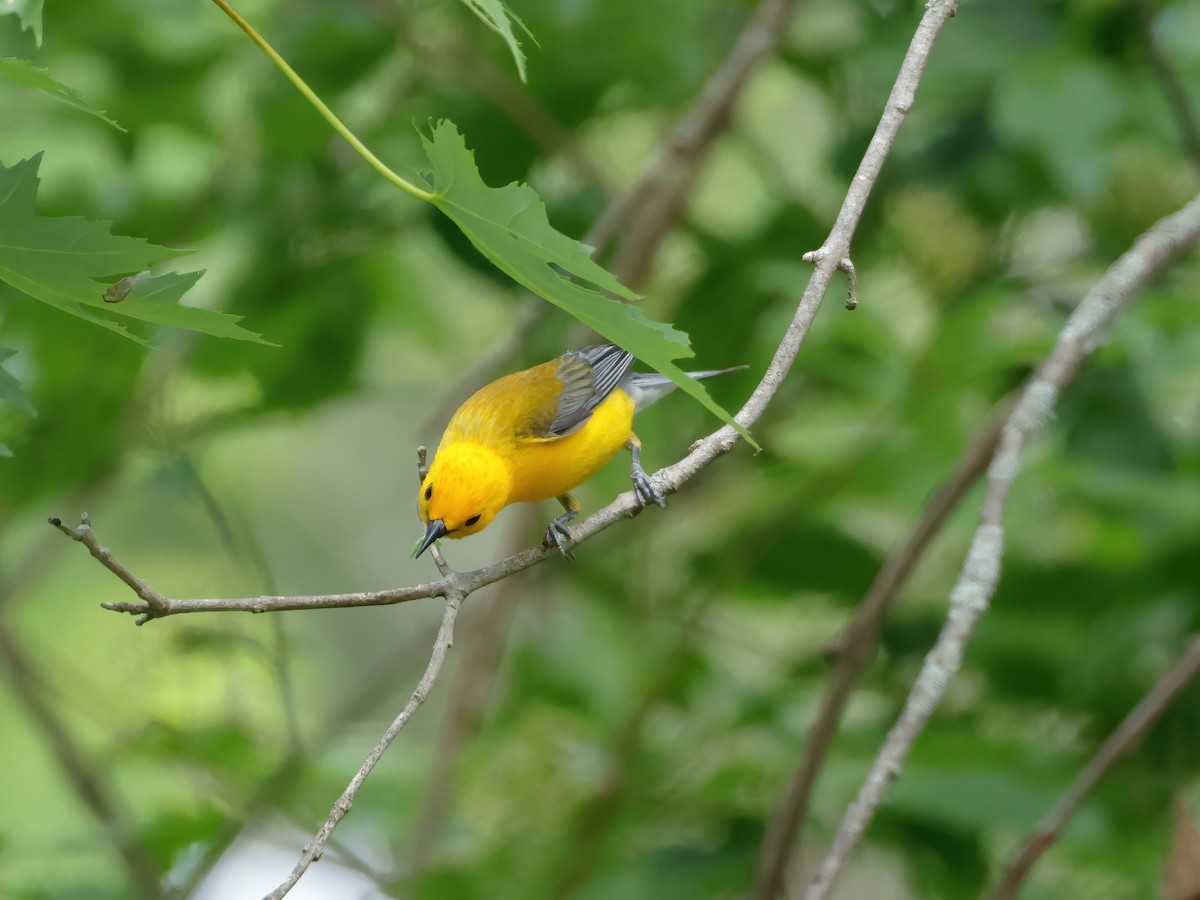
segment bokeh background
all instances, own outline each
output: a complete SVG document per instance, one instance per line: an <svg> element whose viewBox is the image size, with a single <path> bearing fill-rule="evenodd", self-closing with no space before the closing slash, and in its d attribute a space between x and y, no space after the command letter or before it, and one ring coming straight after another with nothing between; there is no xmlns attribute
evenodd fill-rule
<svg viewBox="0 0 1200 900"><path fill-rule="evenodd" d="M44 150L39 212L115 220L115 231L197 251L178 267L208 269L187 302L236 313L278 348L165 331L153 352L0 287L0 335L38 416L0 405L0 438L15 454L0 461L0 892L8 898L256 897L279 882L422 672L441 612L437 600L355 611L177 617L139 628L97 603L131 598L124 586L44 522L89 511L102 542L165 594L189 597L366 590L430 579L431 560L412 561L416 445L435 445L447 410L492 374L544 360L588 339L557 310L526 326L537 303L492 269L442 217L391 188L360 161L211 3L46 3L44 45L0 16L0 54L35 59L129 131L0 81L0 158L6 166ZM965 2L946 28L855 242L861 308L842 310L836 284L786 384L755 431L764 453L739 446L669 502L586 543L575 565L555 560L470 597L436 691L376 770L295 898L730 898L746 895L768 817L800 756L830 669L829 648L868 584L990 413L1044 355L1078 297L1137 234L1200 190L1200 1ZM1200 265L1194 255L1146 291L1074 385L1031 450L1011 504L1004 580L960 674L846 873L840 898L975 897L1104 737L1179 652L1200 614ZM561 231L581 236L695 98L755 5L727 0L512 0L530 32L528 85L520 84L503 44L461 5L444 0L248 0L239 7L381 157L400 170L421 165L417 126L447 116L463 131L489 184L530 181ZM760 377L810 273L799 256L822 242L877 119L921 9L908 0L807 0L773 57L758 68L640 284L648 313L690 332L699 366L749 365L710 386L733 409ZM1200 807L1200 691L1193 687L1103 784L1029 879L1026 898L1159 897L1176 799ZM824 768L793 876L797 885L830 837L939 628L977 511L972 492L906 585ZM651 470L678 459L716 421L679 394L649 411L638 427ZM445 548L456 568L480 566L536 541L555 508L509 509L483 536ZM580 492L588 510L628 488L626 465L616 462ZM520 346L493 371L474 371L521 328Z"/></svg>

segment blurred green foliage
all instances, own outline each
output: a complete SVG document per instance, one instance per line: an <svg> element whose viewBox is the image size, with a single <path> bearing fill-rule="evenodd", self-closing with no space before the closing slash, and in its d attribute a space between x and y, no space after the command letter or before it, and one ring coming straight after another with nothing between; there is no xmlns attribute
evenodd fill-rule
<svg viewBox="0 0 1200 900"><path fill-rule="evenodd" d="M101 538L134 571L173 597L367 589L428 579L431 564L405 558L414 534L415 445L436 443L447 393L521 321L529 300L435 212L400 195L360 161L211 3L105 0L99 5L47 4L40 47L18 17L0 18L0 57L26 58L127 128L125 133L44 94L0 81L0 161L8 167L44 151L37 214L114 221L114 233L197 250L187 267L206 269L187 302L234 315L278 348L164 330L152 352L0 286L0 463L0 732L3 736L0 894L16 898L133 896L132 845L175 891L198 897L258 896L279 881L418 678L437 626L437 604L261 617L190 616L134 627L96 605L128 591L43 520L89 510ZM1200 1L1151 4L1153 53L1136 4L1120 0L965 2L944 32L854 244L862 304L851 314L830 298L756 435L766 452L734 451L670 501L580 547L578 566L554 561L468 599L443 679L363 789L327 854L293 896L662 898L741 896L750 878L767 817L801 753L829 674L826 651L874 574L990 411L1041 359L1077 298L1140 231L1200 190L1200 160L1189 153L1154 59L1157 52L1200 109ZM842 897L973 897L1200 624L1200 263L1192 256L1146 292L1083 372L1030 452L1011 504L1004 580L946 703L920 741L843 883ZM559 231L580 236L696 96L753 4L522 0L511 7L532 33L523 87L507 47L458 2L249 0L241 10L393 169L419 169L424 157L412 124L446 116L465 134L487 183L531 182ZM721 404L735 408L759 378L809 274L799 255L821 243L873 128L919 13L919 4L809 0L799 11L778 58L761 66L642 289L647 315L688 331L700 365L750 364L710 386ZM1173 796L1200 806L1200 692L1192 687L1100 788L1030 878L1026 898L1154 897L1169 844ZM976 513L972 494L914 572L823 770L800 861L810 864L840 818L938 630ZM680 396L657 405L638 426L650 468L672 462L713 425L704 411ZM446 549L456 568L482 564L536 540L555 509L507 512L485 535ZM507 366L541 362L581 340L553 311ZM582 492L588 510L628 487L624 465L614 464ZM64 740L113 804L97 819ZM432 846L419 868L410 864L417 836Z"/></svg>

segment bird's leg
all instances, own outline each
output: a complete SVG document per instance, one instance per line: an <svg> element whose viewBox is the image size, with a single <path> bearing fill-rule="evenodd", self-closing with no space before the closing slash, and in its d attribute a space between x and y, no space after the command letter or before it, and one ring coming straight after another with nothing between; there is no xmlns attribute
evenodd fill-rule
<svg viewBox="0 0 1200 900"><path fill-rule="evenodd" d="M580 511L579 501L572 495L568 493L557 497L565 511L551 522L547 529L544 541L545 545L555 547L568 559L574 561L575 557L569 549L570 536L566 526L578 516Z"/></svg>
<svg viewBox="0 0 1200 900"><path fill-rule="evenodd" d="M660 507L666 508L665 497L653 484L649 476L642 467L640 461L641 441L632 433L624 446L631 451L631 478L636 496L643 507L652 502Z"/></svg>

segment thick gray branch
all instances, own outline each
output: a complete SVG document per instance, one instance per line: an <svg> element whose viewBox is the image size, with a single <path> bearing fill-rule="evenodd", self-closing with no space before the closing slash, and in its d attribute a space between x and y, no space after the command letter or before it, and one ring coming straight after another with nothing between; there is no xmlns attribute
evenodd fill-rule
<svg viewBox="0 0 1200 900"><path fill-rule="evenodd" d="M899 718L888 735L853 803L849 806L832 845L806 895L807 900L822 900L828 895L846 859L869 824L892 780L897 777L910 749L944 695L949 682L959 668L975 626L987 608L999 578L1004 535L1002 520L1007 498L1018 473L1020 454L1028 439L1047 418L1061 392L1105 336L1113 321L1143 286L1200 239L1200 195L1181 210L1155 224L1135 242L1132 248L1116 261L1077 306L1060 333L1054 348L1030 381L1002 429L999 444L990 464L980 522L951 597L947 621L924 663Z"/></svg>

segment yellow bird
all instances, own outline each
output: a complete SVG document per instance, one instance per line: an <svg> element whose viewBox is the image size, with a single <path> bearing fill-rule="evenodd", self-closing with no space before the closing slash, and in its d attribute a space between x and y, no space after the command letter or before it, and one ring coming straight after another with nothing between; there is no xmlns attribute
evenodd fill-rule
<svg viewBox="0 0 1200 900"><path fill-rule="evenodd" d="M501 509L511 503L558 499L565 511L548 526L545 541L569 557L567 524L577 517L581 506L569 492L597 472L624 446L632 452L631 479L640 503L666 504L640 464L640 442L632 430L633 415L675 388L665 375L629 372L635 357L612 344L587 347L521 372L505 376L476 391L452 416L418 494L418 510L426 531L413 552L417 557L440 537L460 539L485 529ZM741 367L688 373L693 379L709 378Z"/></svg>

